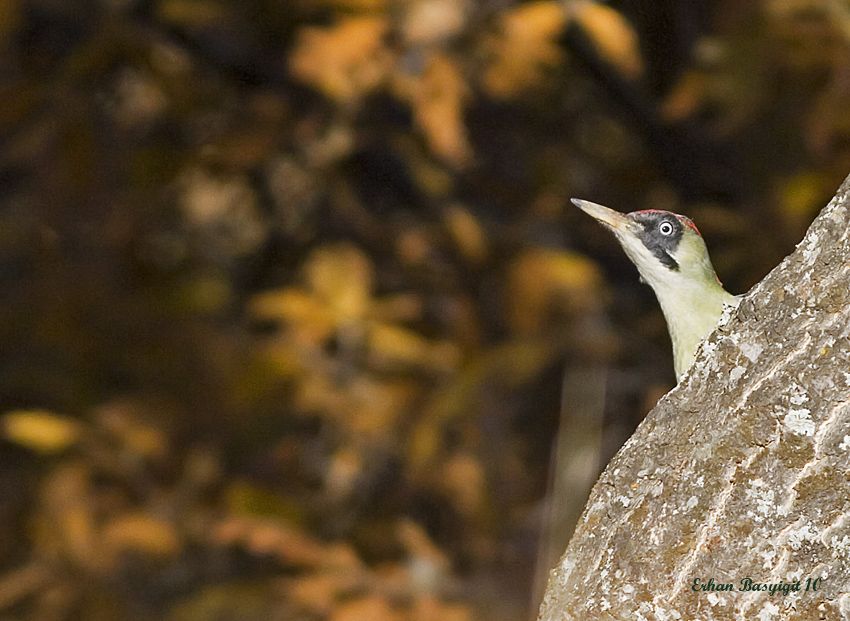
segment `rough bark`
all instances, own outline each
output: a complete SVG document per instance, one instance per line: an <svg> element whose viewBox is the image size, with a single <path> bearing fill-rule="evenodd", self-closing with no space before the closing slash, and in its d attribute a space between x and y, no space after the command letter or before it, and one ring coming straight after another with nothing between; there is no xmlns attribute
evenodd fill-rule
<svg viewBox="0 0 850 621"><path fill-rule="evenodd" d="M599 478L564 556L551 573L539 617L540 621L591 620L815 620L850 619L850 176L818 217L794 252L753 289L702 346L694 366L678 387L663 397ZM799 583L801 591L778 592L741 590L745 577L763 585ZM694 580L732 585L733 591L694 590ZM808 579L822 578L816 590L804 591Z"/></svg>

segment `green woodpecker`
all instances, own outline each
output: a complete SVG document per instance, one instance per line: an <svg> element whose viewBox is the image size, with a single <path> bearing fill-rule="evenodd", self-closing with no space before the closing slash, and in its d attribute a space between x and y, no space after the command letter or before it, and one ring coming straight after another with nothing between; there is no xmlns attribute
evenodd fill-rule
<svg viewBox="0 0 850 621"><path fill-rule="evenodd" d="M725 291L715 273L704 241L695 224L687 217L662 210L643 210L624 214L588 201L571 199L575 205L612 231L627 255L637 268L643 281L650 285L655 293L665 317L673 347L674 367L677 380L681 379L692 364L697 347L714 329L726 305L736 307L740 298Z"/></svg>

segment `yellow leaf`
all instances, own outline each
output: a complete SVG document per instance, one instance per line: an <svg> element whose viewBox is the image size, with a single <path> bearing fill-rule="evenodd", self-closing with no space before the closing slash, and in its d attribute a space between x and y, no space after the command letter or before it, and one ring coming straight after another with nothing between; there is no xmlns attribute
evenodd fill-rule
<svg viewBox="0 0 850 621"><path fill-rule="evenodd" d="M458 362L459 354L454 346L448 343L432 342L411 330L391 324L376 323L372 327L369 334L369 358L371 363L384 368L420 366L445 370L451 370Z"/></svg>
<svg viewBox="0 0 850 621"><path fill-rule="evenodd" d="M134 454L149 458L164 458L168 452L168 446L167 437L161 430L141 424L137 424L128 429L124 437L127 446Z"/></svg>
<svg viewBox="0 0 850 621"><path fill-rule="evenodd" d="M287 564L311 567L317 567L327 563L329 549L298 528L290 526L281 521L267 519L232 517L218 524L212 531L211 536L212 541L219 545L240 545L254 555L275 555ZM339 555L332 555L334 561L340 560Z"/></svg>
<svg viewBox="0 0 850 621"><path fill-rule="evenodd" d="M492 60L484 75L484 84L490 93L498 97L510 97L518 94L524 89L536 86L543 79L545 70L560 63L563 55L557 40L566 23L566 14L561 2L547 0L523 4L504 13L500 22L500 33L489 42L489 47Z"/></svg>
<svg viewBox="0 0 850 621"><path fill-rule="evenodd" d="M301 376L305 371L305 366L302 360L302 342L291 339L277 339L268 344L258 352L257 362L259 366L257 373L262 375L249 374L245 379L245 388L249 394L256 389L257 379L269 373L268 381L278 377L293 379Z"/></svg>
<svg viewBox="0 0 850 621"><path fill-rule="evenodd" d="M392 55L384 43L384 36L390 24L385 16L361 16L346 18L327 28L306 27L301 30L295 48L290 57L290 69L296 77L314 86L333 99L345 103L353 102L379 85L384 79L392 65Z"/></svg>
<svg viewBox="0 0 850 621"><path fill-rule="evenodd" d="M345 391L343 400L336 409L339 420L357 437L364 441L372 442L376 445L392 442L391 438L397 433L399 420L405 413L416 390L415 385L402 381L376 381L366 376L362 376L351 382Z"/></svg>
<svg viewBox="0 0 850 621"><path fill-rule="evenodd" d="M459 205L453 205L445 211L445 222L450 233L461 252L473 263L479 264L485 260L488 252L486 235L479 222L467 209Z"/></svg>
<svg viewBox="0 0 850 621"><path fill-rule="evenodd" d="M627 20L616 10L596 2L583 1L572 4L573 17L583 28L605 60L620 70L624 76L633 79L639 78L643 71L643 67L638 38L634 30Z"/></svg>
<svg viewBox="0 0 850 621"><path fill-rule="evenodd" d="M309 257L305 269L308 284L314 293L332 308L338 319L343 320L361 318L366 313L370 300L373 283L373 270L371 262L358 248L349 244L340 244L320 248Z"/></svg>
<svg viewBox="0 0 850 621"><path fill-rule="evenodd" d="M434 241L429 233L421 228L411 227L398 233L394 241L396 252L401 260L405 263L413 265L418 265L427 262L433 251Z"/></svg>
<svg viewBox="0 0 850 621"><path fill-rule="evenodd" d="M463 516L471 517L483 508L487 490L485 472L480 460L470 454L462 453L456 453L441 464L438 483L440 489L444 491L450 502Z"/></svg>
<svg viewBox="0 0 850 621"><path fill-rule="evenodd" d="M319 306L312 295L297 289L286 288L279 290L266 292L256 295L251 299L248 310L256 318L264 320L299 320L317 311Z"/></svg>
<svg viewBox="0 0 850 621"><path fill-rule="evenodd" d="M179 538L174 528L169 522L142 513L124 515L112 521L104 528L103 537L105 543L114 554L120 554L126 552L136 552L156 557L170 557L177 553L180 548Z"/></svg>
<svg viewBox="0 0 850 621"><path fill-rule="evenodd" d="M367 595L362 597L344 601L337 605L329 618L329 621L402 621L404 618L401 613L392 608L384 597L379 595Z"/></svg>
<svg viewBox="0 0 850 621"><path fill-rule="evenodd" d="M99 552L95 521L90 466L80 461L71 459L59 464L48 473L41 490L41 508L36 514L34 534L37 549L54 557L70 558L75 565L91 569L104 567L105 560Z"/></svg>
<svg viewBox="0 0 850 621"><path fill-rule="evenodd" d="M707 86L706 76L702 72L692 70L685 73L672 88L665 98L661 108L661 114L668 122L678 122L694 115L705 102Z"/></svg>
<svg viewBox="0 0 850 621"><path fill-rule="evenodd" d="M379 320L394 321L411 321L419 319L422 315L424 302L420 296L416 294L396 294L385 296L373 302L371 315Z"/></svg>
<svg viewBox="0 0 850 621"><path fill-rule="evenodd" d="M348 399L343 389L335 383L331 375L324 372L306 373L298 384L294 402L297 410L307 412L317 412L331 417L336 416L341 412L348 413Z"/></svg>
<svg viewBox="0 0 850 621"><path fill-rule="evenodd" d="M508 288L507 295L509 320L514 331L521 334L532 334L545 330L553 318L552 314L559 311L573 313L587 311L599 302L602 278L596 265L581 255L560 251L541 249L531 249L516 258L511 264L507 278Z"/></svg>
<svg viewBox="0 0 850 621"><path fill-rule="evenodd" d="M347 586L343 581L345 577L335 573L320 573L294 578L288 582L288 594L292 601L318 616L326 617L336 603L338 593Z"/></svg>
<svg viewBox="0 0 850 621"><path fill-rule="evenodd" d="M255 318L266 321L281 321L292 325L296 330L299 337L311 342L322 341L330 335L335 327L336 319L332 310L321 300L309 293L298 289L288 288L283 290L265 292L257 295L251 299L248 309L250 314Z"/></svg>
<svg viewBox="0 0 850 621"><path fill-rule="evenodd" d="M98 409L98 428L108 431L123 444L128 451L136 456L152 459L164 458L168 451L168 442L167 435L153 423L144 421L138 405L130 401L115 400L104 405Z"/></svg>
<svg viewBox="0 0 850 621"><path fill-rule="evenodd" d="M425 594L416 598L413 605L411 621L473 621L473 615L468 605L442 601L433 595Z"/></svg>
<svg viewBox="0 0 850 621"><path fill-rule="evenodd" d="M448 40L462 32L467 20L468 0L415 0L406 2L405 13L401 28L406 43L411 46L423 46Z"/></svg>
<svg viewBox="0 0 850 621"><path fill-rule="evenodd" d="M422 364L428 360L429 346L428 341L413 331L390 324L376 324L371 328L369 337L370 357L375 362L381 365L411 365Z"/></svg>
<svg viewBox="0 0 850 621"><path fill-rule="evenodd" d="M9 440L32 450L46 454L56 453L67 449L79 439L81 432L79 423L71 418L43 410L20 410L10 412L4 415L2 421L4 435Z"/></svg>
<svg viewBox="0 0 850 621"><path fill-rule="evenodd" d="M274 491L257 486L245 481L234 481L226 488L224 496L225 502L231 514L242 515L254 517L266 517L297 521L301 519L301 510Z"/></svg>
<svg viewBox="0 0 850 621"><path fill-rule="evenodd" d="M470 93L465 79L456 63L446 55L436 54L430 58L423 73L412 80L406 81L400 79L397 84L402 96L410 100L416 124L423 133L431 150L454 166L463 166L472 158L472 150L469 143L463 117L464 109Z"/></svg>

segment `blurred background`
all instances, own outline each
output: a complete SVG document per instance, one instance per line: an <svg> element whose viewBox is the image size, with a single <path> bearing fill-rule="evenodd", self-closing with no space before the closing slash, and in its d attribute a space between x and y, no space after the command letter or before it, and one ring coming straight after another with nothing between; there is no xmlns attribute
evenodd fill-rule
<svg viewBox="0 0 850 621"><path fill-rule="evenodd" d="M850 169L850 5L841 0L624 0L619 2L479 0L1 0L0 22L0 617L9 620L517 621L534 618L548 568L561 553L594 478L654 403L674 385L670 345L655 299L609 234L568 202L575 195L625 211L655 207L687 214L699 224L726 288L744 293L789 253Z"/></svg>

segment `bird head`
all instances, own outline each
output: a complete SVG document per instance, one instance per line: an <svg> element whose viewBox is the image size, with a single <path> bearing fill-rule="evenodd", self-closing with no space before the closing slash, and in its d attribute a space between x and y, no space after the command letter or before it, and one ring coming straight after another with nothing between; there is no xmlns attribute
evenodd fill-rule
<svg viewBox="0 0 850 621"><path fill-rule="evenodd" d="M665 317L673 346L674 368L678 379L682 378L691 364L699 344L715 327L725 306L735 306L739 299L725 291L716 276L705 243L693 222L685 216L658 210L645 210L624 214L588 201L572 199L574 204L612 231L627 255L639 270L642 279L653 288Z"/></svg>
<svg viewBox="0 0 850 621"><path fill-rule="evenodd" d="M695 224L685 216L662 210L643 210L624 214L598 204L573 198L573 203L607 228L612 231L627 255L638 269L642 278L658 292L671 287L679 288L689 285L720 286L711 262L706 245Z"/></svg>

